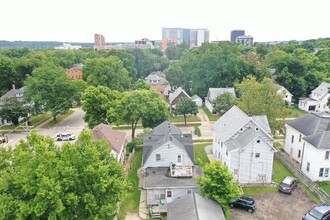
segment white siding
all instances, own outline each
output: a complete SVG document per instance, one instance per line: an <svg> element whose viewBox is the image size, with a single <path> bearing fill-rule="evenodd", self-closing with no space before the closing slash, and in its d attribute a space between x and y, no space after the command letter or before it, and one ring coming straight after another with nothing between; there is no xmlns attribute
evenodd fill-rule
<svg viewBox="0 0 330 220"><path fill-rule="evenodd" d="M313 146L307 142L305 142L304 155L302 166L302 171L313 181L329 181L330 179L329 174L328 177L319 177L319 174L320 168L329 168L330 171L330 159L326 160L325 157L325 153L327 150L330 151L330 149L318 149ZM310 163L309 172L307 170L307 163Z"/></svg>
<svg viewBox="0 0 330 220"><path fill-rule="evenodd" d="M168 141L161 146L154 150L148 158L144 166L144 168L151 167L169 167L171 163L173 163L177 164L177 159L178 155L182 155L182 164L180 165L184 166L193 165L193 164L186 151L184 148L181 148L174 145L172 141ZM160 161L156 161L156 154L160 154Z"/></svg>
<svg viewBox="0 0 330 220"><path fill-rule="evenodd" d="M286 131L284 147L285 152L290 155L290 157L294 158L297 162L301 163L301 159L303 151L303 142L304 142L302 138L305 137L305 136L298 131L292 127L288 125L286 125ZM300 150L300 154L299 152Z"/></svg>
<svg viewBox="0 0 330 220"><path fill-rule="evenodd" d="M269 183L271 182L274 151L268 144L268 143L261 138L257 137L247 146L240 152L239 157L239 181L241 183ZM257 153L259 153L260 157L256 157Z"/></svg>
<svg viewBox="0 0 330 220"><path fill-rule="evenodd" d="M159 205L161 202L161 195L163 194L164 198L165 197L164 201L166 202L166 190L172 190L172 194L173 200L177 199L186 195L187 195L187 190L191 190L192 193L198 192L198 188L196 187L189 187L187 188L173 188L155 189L151 189L147 190L147 205Z"/></svg>
<svg viewBox="0 0 330 220"><path fill-rule="evenodd" d="M205 105L208 110L212 113L213 113L213 104L211 103L206 99L205 100Z"/></svg>

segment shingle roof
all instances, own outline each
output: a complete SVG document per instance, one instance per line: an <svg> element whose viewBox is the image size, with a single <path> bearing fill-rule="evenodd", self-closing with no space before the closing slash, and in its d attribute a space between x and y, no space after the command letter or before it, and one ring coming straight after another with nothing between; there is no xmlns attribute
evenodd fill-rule
<svg viewBox="0 0 330 220"><path fill-rule="evenodd" d="M197 166L193 166L193 173L194 171L193 177L185 178L180 178L172 177L168 176L168 173L169 167L150 167L146 168L145 172L144 183L144 187L145 189L158 188L167 188L169 187L174 188L178 187L183 188L187 188L196 187L197 189L197 182L196 177L200 175L202 175L202 171L201 167Z"/></svg>
<svg viewBox="0 0 330 220"><path fill-rule="evenodd" d="M10 90L2 96L0 98L0 105L3 105L3 101L7 98L14 98L12 97L22 98L22 96L18 97L16 96L20 94L22 94L23 95L26 89L26 86L24 86L18 89L13 88L13 89Z"/></svg>
<svg viewBox="0 0 330 220"><path fill-rule="evenodd" d="M258 116L252 116L252 119L264 130L267 134L271 134L271 130L269 124L268 119L266 115L262 115Z"/></svg>
<svg viewBox="0 0 330 220"><path fill-rule="evenodd" d="M179 94L184 93L185 96L189 98L191 97L180 87L178 88L174 91L175 92L169 94L169 102L172 103L172 102Z"/></svg>
<svg viewBox="0 0 330 220"><path fill-rule="evenodd" d="M205 220L203 219L212 220L225 220L224 214L220 205L216 202L210 199L205 198L196 193L195 193L177 199L172 202L167 204L167 220L178 220L176 219L184 220Z"/></svg>
<svg viewBox="0 0 330 220"><path fill-rule="evenodd" d="M182 134L181 130L179 128L168 121L164 121L159 125L154 128L151 134L154 135L164 135L168 133L175 134Z"/></svg>
<svg viewBox="0 0 330 220"><path fill-rule="evenodd" d="M217 96L221 95L222 94L227 92L231 93L234 97L236 97L234 88L209 88L208 95L208 100L211 102L215 100Z"/></svg>
<svg viewBox="0 0 330 220"><path fill-rule="evenodd" d="M317 148L326 149L330 149L330 131L327 131L323 132L319 132L315 134L305 137L303 139L311 144Z"/></svg>
<svg viewBox="0 0 330 220"><path fill-rule="evenodd" d="M126 133L121 131L113 130L111 126L104 124L101 123L93 128L92 131L94 139L99 140L105 139L111 146L113 150L117 153L120 153L122 149L125 145L126 140L125 137L126 137Z"/></svg>
<svg viewBox="0 0 330 220"><path fill-rule="evenodd" d="M243 148L246 146L257 137L260 136L254 129L247 129L244 131L236 138L227 142L226 141L226 146L229 151L234 151L234 150Z"/></svg>
<svg viewBox="0 0 330 220"><path fill-rule="evenodd" d="M330 88L330 83L322 82L317 88L312 91L312 93L318 94L319 95L323 95L328 93L328 89Z"/></svg>
<svg viewBox="0 0 330 220"><path fill-rule="evenodd" d="M197 95L196 94L192 96L191 99L195 101L202 101L202 98L201 98Z"/></svg>

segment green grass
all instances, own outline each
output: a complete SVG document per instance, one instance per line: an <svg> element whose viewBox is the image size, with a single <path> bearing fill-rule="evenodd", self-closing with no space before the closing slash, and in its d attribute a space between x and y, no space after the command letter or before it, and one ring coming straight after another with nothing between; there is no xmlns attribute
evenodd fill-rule
<svg viewBox="0 0 330 220"><path fill-rule="evenodd" d="M30 118L31 126L34 126L35 127L39 125L45 121L51 118L51 116L52 118L51 113L46 113L44 114L31 116Z"/></svg>
<svg viewBox="0 0 330 220"><path fill-rule="evenodd" d="M330 182L324 181L320 182L318 182L318 184L329 196L330 194Z"/></svg>
<svg viewBox="0 0 330 220"><path fill-rule="evenodd" d="M184 123L184 117L182 116L176 116L170 115L169 117L169 121L172 123ZM187 117L186 120L187 124L189 122L199 122L201 121L199 117L196 115L191 115Z"/></svg>
<svg viewBox="0 0 330 220"><path fill-rule="evenodd" d="M308 114L308 112L302 110L296 107L290 107L286 109L288 110L287 111L286 118L295 118Z"/></svg>
<svg viewBox="0 0 330 220"><path fill-rule="evenodd" d="M204 143L202 144L194 144L194 158L196 162L196 160L200 160L200 161L203 165L210 162L205 151L205 147L213 143Z"/></svg>
<svg viewBox="0 0 330 220"><path fill-rule="evenodd" d="M218 120L220 116L216 114L211 114L211 113L206 107L202 107L202 109L206 114L208 117L210 121L217 121Z"/></svg>
<svg viewBox="0 0 330 220"><path fill-rule="evenodd" d="M192 142L197 143L204 142L202 143L206 142L210 142L207 144L212 145L212 143L213 139L197 139L199 140L195 140Z"/></svg>
<svg viewBox="0 0 330 220"><path fill-rule="evenodd" d="M135 153L134 157L131 164L131 168L128 175L128 179L131 184L132 188L130 192L128 192L126 196L121 205L121 207L118 216L119 219L124 219L128 212L138 213L139 211L140 196L139 183L139 178L137 175L137 170L141 167L142 159L142 154L143 148L141 147L137 147Z"/></svg>
<svg viewBox="0 0 330 220"><path fill-rule="evenodd" d="M253 195L261 194L271 192L275 192L277 191L277 187L267 186L250 186L248 187L242 187L244 195L246 196Z"/></svg>
<svg viewBox="0 0 330 220"><path fill-rule="evenodd" d="M57 117L56 121L52 120L54 121L51 121L43 126L42 128L50 128L54 126L65 119L67 117L74 112L73 110L69 110L66 114L61 115Z"/></svg>
<svg viewBox="0 0 330 220"><path fill-rule="evenodd" d="M2 125L4 126L0 126L0 129L3 130L12 130L16 128L18 126L12 125Z"/></svg>

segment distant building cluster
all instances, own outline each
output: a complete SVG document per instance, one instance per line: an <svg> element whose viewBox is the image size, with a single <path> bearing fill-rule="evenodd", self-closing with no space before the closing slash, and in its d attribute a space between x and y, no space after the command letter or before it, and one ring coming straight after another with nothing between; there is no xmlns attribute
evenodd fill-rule
<svg viewBox="0 0 330 220"><path fill-rule="evenodd" d="M230 39L232 43L233 42L241 44L248 46L252 46L253 44L253 37L249 35L245 35L245 30L235 30L231 31Z"/></svg>
<svg viewBox="0 0 330 220"><path fill-rule="evenodd" d="M82 48L82 46L78 45L72 45L67 43L63 43L63 45L58 47L55 47L55 49L59 49L70 50L78 50Z"/></svg>
<svg viewBox="0 0 330 220"><path fill-rule="evenodd" d="M200 46L205 42L209 42L209 30L207 29L196 29L176 28L169 28L163 27L162 30L162 41L163 49L165 49L171 44L175 44L175 45L184 43L189 45L191 47L196 47Z"/></svg>

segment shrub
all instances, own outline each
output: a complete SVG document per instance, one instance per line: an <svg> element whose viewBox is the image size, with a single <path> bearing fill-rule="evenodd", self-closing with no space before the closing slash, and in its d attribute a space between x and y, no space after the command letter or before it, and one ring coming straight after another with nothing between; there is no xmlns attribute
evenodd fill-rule
<svg viewBox="0 0 330 220"><path fill-rule="evenodd" d="M198 136L199 138L201 136L201 132L199 128L199 127L196 126L194 130L194 134Z"/></svg>

